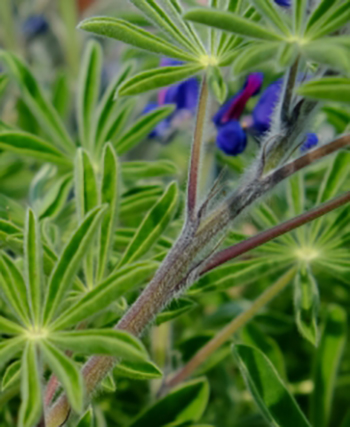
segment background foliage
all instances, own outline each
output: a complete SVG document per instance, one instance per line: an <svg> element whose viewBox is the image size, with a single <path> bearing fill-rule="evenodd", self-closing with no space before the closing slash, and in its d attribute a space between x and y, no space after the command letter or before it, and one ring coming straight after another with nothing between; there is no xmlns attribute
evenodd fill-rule
<svg viewBox="0 0 350 427"><path fill-rule="evenodd" d="M249 73L263 72L265 88L288 74L297 60L304 78L295 77L295 104L306 96L304 106L320 100L310 121L303 110L289 128L276 122L268 137L278 141L279 152L297 157L306 130L317 133L320 146L349 131L350 119L350 5L347 0L295 1L289 8L277 1L214 1L199 5L193 0L136 0L129 2L61 0L54 2L3 0L0 5L0 287L0 422L5 426L38 426L44 410L64 389L73 412L67 424L74 426L166 427L255 426L350 426L349 398L350 350L347 334L350 297L349 228L350 213L348 204L202 275L186 292L167 305L140 339L114 328L153 276L180 235L186 216L186 183L195 113L179 117L177 103L159 103L160 88L206 75L210 94L205 133L206 150L201 161L202 178L199 187L202 196L224 170L226 195L240 186L242 173L248 170L264 141L250 133L247 149L239 156L227 156L215 143L217 130L211 120L222 104L240 91ZM298 173L258 202L232 226L217 247L229 247L334 198L349 188L349 152L346 148ZM254 306L254 300L273 285L290 286L246 322L215 351L210 352L189 380L170 388L169 379L234 320ZM119 362L109 373L89 406L87 397L94 389L94 380L83 367L90 355L104 355L107 367ZM286 159L266 150L269 171ZM252 115L259 96L248 101L243 121ZM159 56L181 61L160 67ZM152 133L166 124L166 132L156 139ZM64 422L49 418L46 425L56 427ZM151 101L156 108L145 109Z"/></svg>

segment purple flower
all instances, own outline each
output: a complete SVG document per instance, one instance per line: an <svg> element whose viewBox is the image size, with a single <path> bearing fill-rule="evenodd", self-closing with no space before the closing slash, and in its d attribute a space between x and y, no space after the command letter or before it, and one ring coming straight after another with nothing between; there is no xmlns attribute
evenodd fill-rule
<svg viewBox="0 0 350 427"><path fill-rule="evenodd" d="M195 112L198 100L199 92L199 84L197 78L191 78L187 80L163 89L159 91L157 103L151 103L146 106L143 113L147 113L161 105L170 104L175 104L176 108L172 115L167 118L163 121L159 123L149 136L151 138L161 138L166 135L167 131L171 128L172 123L177 120L181 120L185 115L193 115ZM174 66L183 64L179 61L166 58L161 60L160 66Z"/></svg>
<svg viewBox="0 0 350 427"><path fill-rule="evenodd" d="M304 142L301 147L301 151L303 151L304 152L309 150L318 144L319 141L317 135L314 133L309 133L306 135L306 139Z"/></svg>
<svg viewBox="0 0 350 427"><path fill-rule="evenodd" d="M275 82L269 85L262 94L254 109L252 114L253 122L251 127L253 131L257 136L261 136L270 129L272 120L273 113L279 100L281 94L283 81L280 79ZM306 151L318 144L318 138L316 134L312 133L307 133L305 141L301 147L301 151Z"/></svg>
<svg viewBox="0 0 350 427"><path fill-rule="evenodd" d="M48 30L49 29L49 25L46 19L43 15L30 15L24 22L22 28L23 33L26 37L31 38L36 36L45 34Z"/></svg>
<svg viewBox="0 0 350 427"><path fill-rule="evenodd" d="M218 131L216 141L218 147L228 155L236 155L240 154L245 150L247 143L247 136L239 121L242 114L249 99L257 94L261 87L263 80L263 75L260 73L254 73L249 75L242 89L233 97L220 108L213 118L213 121Z"/></svg>
<svg viewBox="0 0 350 427"><path fill-rule="evenodd" d="M277 80L277 81L268 86L262 94L253 111L254 130L259 134L263 133L270 129L272 117L275 108L279 100L283 84L282 80Z"/></svg>
<svg viewBox="0 0 350 427"><path fill-rule="evenodd" d="M276 2L279 6L286 7L291 7L291 0L275 0L275 4Z"/></svg>

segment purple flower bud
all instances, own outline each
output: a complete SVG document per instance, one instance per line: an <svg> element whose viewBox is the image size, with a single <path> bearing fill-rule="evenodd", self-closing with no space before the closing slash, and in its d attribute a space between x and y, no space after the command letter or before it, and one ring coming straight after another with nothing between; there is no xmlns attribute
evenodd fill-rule
<svg viewBox="0 0 350 427"><path fill-rule="evenodd" d="M216 126L219 126L232 120L238 120L241 116L248 101L251 97L257 94L260 90L263 80L263 73L254 73L249 75L245 83L243 88L232 98L221 107L213 118L213 120Z"/></svg>
<svg viewBox="0 0 350 427"><path fill-rule="evenodd" d="M318 144L319 141L317 135L314 133L309 133L306 135L306 139L305 141L301 147L301 151L304 152L309 150Z"/></svg>
<svg viewBox="0 0 350 427"><path fill-rule="evenodd" d="M237 120L232 120L227 123L219 127L216 142L217 145L225 154L235 156L241 154L245 150L247 143L247 137L245 132Z"/></svg>
<svg viewBox="0 0 350 427"><path fill-rule="evenodd" d="M276 3L281 6L284 7L291 7L291 0L275 0L275 4Z"/></svg>
<svg viewBox="0 0 350 427"><path fill-rule="evenodd" d="M282 80L278 80L267 87L262 94L253 111L254 130L259 134L263 133L270 129L272 117L275 108L279 100L282 88Z"/></svg>
<svg viewBox="0 0 350 427"><path fill-rule="evenodd" d="M46 19L43 15L32 15L27 18L23 24L22 29L23 33L26 37L31 38L36 36L45 34L48 30L49 29L49 25Z"/></svg>

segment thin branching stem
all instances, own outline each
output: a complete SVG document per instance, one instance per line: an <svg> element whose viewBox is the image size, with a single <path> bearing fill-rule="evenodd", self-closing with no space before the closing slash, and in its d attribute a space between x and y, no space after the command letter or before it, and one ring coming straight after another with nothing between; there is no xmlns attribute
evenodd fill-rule
<svg viewBox="0 0 350 427"><path fill-rule="evenodd" d="M248 323L263 307L274 299L290 282L294 276L297 268L292 268L286 273L270 287L259 297L255 301L250 308L238 316L225 327L220 332L195 354L195 355L182 369L164 385L160 393L164 394L174 387L182 382L187 378L203 363L207 360L209 356L231 338L234 333L235 333Z"/></svg>
<svg viewBox="0 0 350 427"><path fill-rule="evenodd" d="M350 202L350 192L348 192L323 204L292 219L260 233L235 245L227 248L215 254L204 267L201 272L201 275L206 273L231 260L278 237L287 233L320 217Z"/></svg>

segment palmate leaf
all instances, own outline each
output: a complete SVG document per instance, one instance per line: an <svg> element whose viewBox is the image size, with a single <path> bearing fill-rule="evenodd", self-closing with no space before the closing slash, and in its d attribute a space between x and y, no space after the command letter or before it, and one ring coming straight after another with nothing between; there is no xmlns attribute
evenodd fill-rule
<svg viewBox="0 0 350 427"><path fill-rule="evenodd" d="M289 392L270 361L259 349L244 345L234 345L234 352L242 374L252 394L255 401L262 413L271 425L275 425L281 427L312 427L300 409L293 397Z"/></svg>
<svg viewBox="0 0 350 427"><path fill-rule="evenodd" d="M41 315L43 292L43 283L42 258L42 254L41 239L38 222L33 211L30 208L27 213L25 230L24 235L24 245L25 277L26 282L30 308L34 325L39 325L41 321Z"/></svg>
<svg viewBox="0 0 350 427"><path fill-rule="evenodd" d="M318 286L315 279L310 270L307 266L301 266L297 275L296 274L294 289L294 300L296 319L298 329L302 336L312 343L316 347L318 343L318 318L317 320L319 305L319 295Z"/></svg>
<svg viewBox="0 0 350 427"><path fill-rule="evenodd" d="M302 47L302 51L306 58L312 61L322 64L328 65L331 69L335 69L346 73L350 73L350 46L347 47L344 43L338 43L337 38L335 37L329 37L327 38L323 38L307 43Z"/></svg>
<svg viewBox="0 0 350 427"><path fill-rule="evenodd" d="M92 427L93 423L94 416L92 407L89 407L88 409L83 415L80 419L75 426L76 427Z"/></svg>
<svg viewBox="0 0 350 427"><path fill-rule="evenodd" d="M202 46L195 43L188 38L188 34L184 34L179 27L175 24L176 20L173 16L166 12L157 4L155 0L131 0L131 2L145 14L147 18L161 30L171 41L175 41L181 46L188 50L192 53L196 54L200 53L204 53Z"/></svg>
<svg viewBox="0 0 350 427"><path fill-rule="evenodd" d="M147 352L140 341L130 334L124 331L109 329L89 329L91 330L81 331L57 332L50 334L49 341L65 350L69 350L81 354L104 354L122 358L128 360L140 361L148 358Z"/></svg>
<svg viewBox="0 0 350 427"><path fill-rule="evenodd" d="M71 173L62 177L56 182L54 184L48 193L44 197L38 209L38 216L40 220L47 218L55 218L63 209L68 197L69 193L72 188L72 178Z"/></svg>
<svg viewBox="0 0 350 427"><path fill-rule="evenodd" d="M243 338L243 343L259 349L263 352L272 363L275 368L282 379L286 379L286 372L283 354L280 348L275 340L269 336L263 333L254 323L249 323L242 331L241 337Z"/></svg>
<svg viewBox="0 0 350 427"><path fill-rule="evenodd" d="M89 154L83 149L79 148L76 155L74 171L75 185L75 196L76 200L78 216L80 223L88 213L97 206L98 202L97 182L93 166Z"/></svg>
<svg viewBox="0 0 350 427"><path fill-rule="evenodd" d="M284 21L284 14L278 13L276 5L273 0L253 0L252 2L254 6L265 19L273 25L275 29L285 36L289 36L291 32L288 27Z"/></svg>
<svg viewBox="0 0 350 427"><path fill-rule="evenodd" d="M30 341L29 340L23 355L21 373L21 397L22 401L19 413L19 427L31 427L37 424L41 415L43 409L42 406L42 398L41 375L38 360L38 355L36 346L34 342Z"/></svg>
<svg viewBox="0 0 350 427"><path fill-rule="evenodd" d="M208 8L194 8L187 12L184 17L189 20L195 22L216 28L222 30L234 33L241 36L253 39L269 41L280 41L284 40L284 36L281 35L260 25L238 15L234 13L220 11Z"/></svg>
<svg viewBox="0 0 350 427"><path fill-rule="evenodd" d="M310 81L301 85L298 89L298 93L303 96L318 100L341 102L348 104L350 97L350 79L339 77L326 77L321 79L317 80Z"/></svg>
<svg viewBox="0 0 350 427"><path fill-rule="evenodd" d="M167 424L174 423L182 423L190 421L198 421L201 417L206 407L209 396L209 386L206 380L202 378L190 381L176 388L165 397L157 402L138 416L128 427L142 427L147 426L158 427L162 427Z"/></svg>
<svg viewBox="0 0 350 427"><path fill-rule="evenodd" d="M159 314L156 319L156 324L159 325L174 319L191 310L195 308L197 304L192 300L185 297L173 300L168 307Z"/></svg>
<svg viewBox="0 0 350 427"><path fill-rule="evenodd" d="M331 305L328 309L322 334L318 350L315 355L314 374L314 389L311 400L311 419L314 426L323 427L327 427L330 414L337 373L347 337L347 316L344 309L335 305Z"/></svg>
<svg viewBox="0 0 350 427"><path fill-rule="evenodd" d="M46 340L40 340L40 349L45 360L54 374L55 374L62 385L67 395L70 404L75 412L81 413L83 406L84 389L82 376L78 367L72 360Z"/></svg>
<svg viewBox="0 0 350 427"><path fill-rule="evenodd" d="M11 338L0 342L0 368L1 368L9 361L19 353L23 350L23 348L25 345L25 339L22 335L17 337Z"/></svg>
<svg viewBox="0 0 350 427"><path fill-rule="evenodd" d="M332 5L337 4L338 0L321 0L318 5L313 11L308 21L307 26L307 31L308 31L316 24L317 24L318 20L325 16L328 10L334 6Z"/></svg>
<svg viewBox="0 0 350 427"><path fill-rule="evenodd" d="M89 213L70 239L63 251L61 256L56 264L49 281L44 308L44 321L46 325L52 320L58 307L62 302L62 300L69 289L76 273L79 268L81 263L89 249L104 213L105 208L97 207Z"/></svg>
<svg viewBox="0 0 350 427"><path fill-rule="evenodd" d="M178 204L178 196L179 196L177 184L173 181L168 187L164 194L144 219L123 255L119 263L119 267L137 260L149 251L168 226L174 217Z"/></svg>
<svg viewBox="0 0 350 427"><path fill-rule="evenodd" d="M89 41L85 51L81 67L78 81L79 83L77 101L77 107L78 125L80 141L85 148L90 147L94 144L94 136L93 129L95 109L99 93L100 85L102 62L102 51L100 45L95 41Z"/></svg>
<svg viewBox="0 0 350 427"><path fill-rule="evenodd" d="M138 144L146 137L148 136L158 123L165 119L175 110L175 106L171 105L167 105L159 107L146 114L142 115L137 121L118 138L114 143L115 148L118 155L122 155L133 148Z"/></svg>
<svg viewBox="0 0 350 427"><path fill-rule="evenodd" d="M42 139L28 133L20 131L4 131L0 133L0 148L26 156L56 164L62 166L71 166L71 162L68 157L49 143Z"/></svg>
<svg viewBox="0 0 350 427"><path fill-rule="evenodd" d="M22 276L12 259L6 254L2 253L0 257L0 273L2 277L0 287L10 308L12 308L14 313L24 325L30 325L30 314L28 302L26 285Z"/></svg>
<svg viewBox="0 0 350 427"><path fill-rule="evenodd" d="M146 161L137 161L123 162L121 165L121 171L123 180L130 180L135 181L141 179L153 178L155 177L176 175L178 173L178 169L176 165L172 162L168 160L164 160L159 160L150 162Z"/></svg>
<svg viewBox="0 0 350 427"><path fill-rule="evenodd" d="M307 0L294 0L292 4L293 16L293 22L294 32L297 34L302 34L306 25L306 18L308 5Z"/></svg>
<svg viewBox="0 0 350 427"><path fill-rule="evenodd" d="M22 334L25 330L20 326L16 323L2 316L0 316L0 336L1 334L10 335L15 335Z"/></svg>
<svg viewBox="0 0 350 427"><path fill-rule="evenodd" d="M161 378L163 375L161 371L155 364L148 360L144 360L140 361L123 361L120 363L118 363L113 372L117 376L129 378L135 380L147 380Z"/></svg>
<svg viewBox="0 0 350 427"><path fill-rule="evenodd" d="M97 116L95 129L96 149L97 152L106 141L111 141L118 132L123 126L135 103L126 102L122 108L115 99L115 94L120 86L131 74L133 70L133 63L127 63L122 69L106 90L99 104L96 112Z"/></svg>
<svg viewBox="0 0 350 427"><path fill-rule="evenodd" d="M55 329L63 329L78 323L83 320L108 307L112 302L116 300L129 290L133 289L141 284L155 272L159 265L158 263L151 261L146 261L129 265L122 268L115 273L111 275L93 289L85 294L81 299L62 313L52 326Z"/></svg>
<svg viewBox="0 0 350 427"><path fill-rule="evenodd" d="M350 18L350 10L348 2L344 1L336 4L328 9L327 13L322 14L322 17L310 27L306 33L306 37L313 39L317 39L329 34L333 33L348 23Z"/></svg>
<svg viewBox="0 0 350 427"><path fill-rule="evenodd" d="M266 42L262 43L256 44L246 47L239 56L235 59L233 69L234 74L236 75L260 68L261 64L269 61L275 58L278 53L279 43L271 42Z"/></svg>
<svg viewBox="0 0 350 427"><path fill-rule="evenodd" d="M18 360L10 364L5 371L3 376L2 378L1 387L1 391L4 392L4 391L18 383L20 379L21 367L21 361Z"/></svg>
<svg viewBox="0 0 350 427"><path fill-rule="evenodd" d="M155 69L144 71L129 79L123 84L121 86L118 92L118 96L127 96L136 95L159 88L168 86L187 79L195 75L205 68L205 65L198 63L189 63L184 65L171 66L167 66Z"/></svg>
<svg viewBox="0 0 350 427"><path fill-rule="evenodd" d="M120 193L120 165L114 149L111 144L106 144L103 155L103 168L100 195L101 203L107 205L106 213L102 221L99 240L100 240L97 278L100 282L105 274L111 249L118 216L118 212Z"/></svg>
<svg viewBox="0 0 350 427"><path fill-rule="evenodd" d="M24 63L14 55L9 52L0 51L0 60L4 61L9 70L11 75L14 79L21 90L23 98L28 107L41 125L43 129L52 140L56 142L58 146L59 146L71 154L75 149L74 144L70 138L57 112L49 101L45 96L43 91L34 77Z"/></svg>
<svg viewBox="0 0 350 427"><path fill-rule="evenodd" d="M124 20L107 17L93 17L85 20L79 24L79 28L103 36L115 39L126 43L135 47L168 57L175 58L184 61L192 61L196 59L196 57L183 50L180 49L163 39L148 32Z"/></svg>

